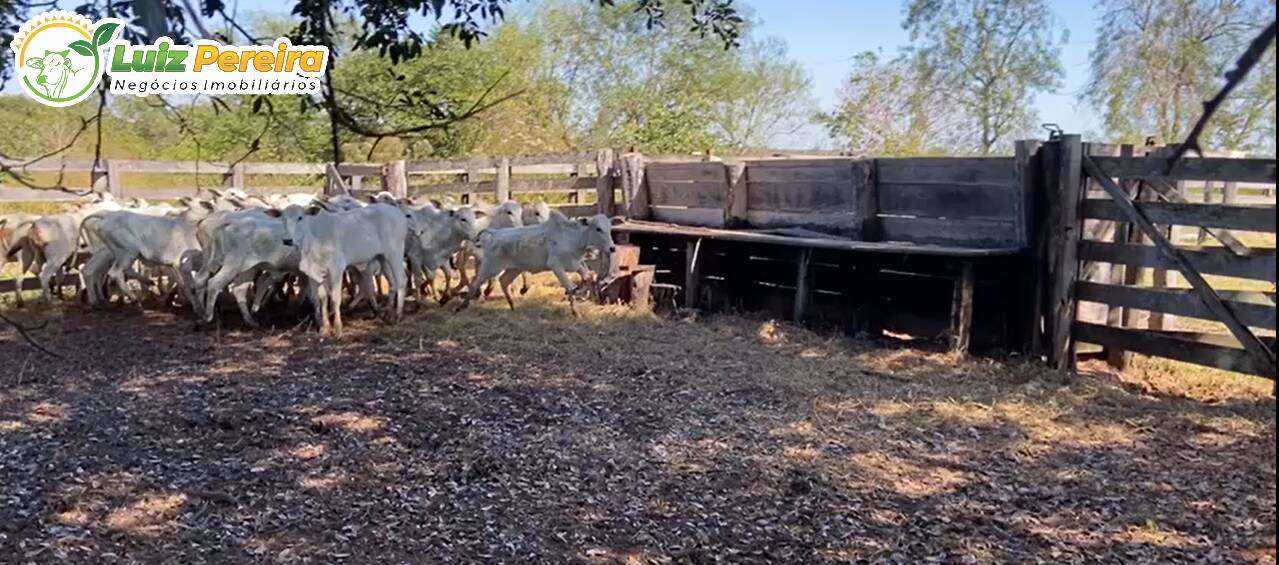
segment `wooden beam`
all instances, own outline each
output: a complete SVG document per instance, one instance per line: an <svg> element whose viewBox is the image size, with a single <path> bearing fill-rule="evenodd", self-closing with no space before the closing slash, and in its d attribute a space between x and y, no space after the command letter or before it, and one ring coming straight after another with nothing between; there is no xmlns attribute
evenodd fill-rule
<svg viewBox="0 0 1279 565"><path fill-rule="evenodd" d="M1076 314L1076 302L1074 296L1074 286L1079 274L1078 252L1081 226L1078 207L1084 193L1081 175L1081 164L1083 157L1081 136L1075 134L1062 135L1058 144L1059 161L1058 186L1054 200L1053 213L1050 221L1049 246L1056 250L1051 259L1051 287L1047 306L1050 320L1048 361L1051 366L1058 370L1073 370L1075 362L1075 346L1071 337L1072 327Z"/></svg>
<svg viewBox="0 0 1279 565"><path fill-rule="evenodd" d="M1119 286L1133 286L1139 282L1142 268L1135 266L1129 266L1123 263L1110 263L1110 283ZM1136 327L1139 312L1120 306L1112 305L1108 312L1107 325L1114 327ZM1139 230L1134 230L1131 223L1124 221L1116 223L1112 239L1115 244L1140 244L1142 236ZM1104 351L1107 363L1121 371L1126 370L1131 360L1131 353L1117 348L1108 348ZM1139 181L1129 180L1121 180L1120 184L1129 199L1135 201L1142 186ZM1120 146L1120 156L1130 158L1134 155L1135 149L1132 144L1125 144Z"/></svg>
<svg viewBox="0 0 1279 565"><path fill-rule="evenodd" d="M1183 159L1178 162L1171 172L1165 173L1167 162L1162 152L1154 152L1151 157L1140 158L1106 157L1099 156L1094 159L1103 176L1119 178L1142 178L1152 176L1161 176L1176 180L1205 180L1266 183L1274 184L1276 180L1276 161L1272 159L1206 158Z"/></svg>
<svg viewBox="0 0 1279 565"><path fill-rule="evenodd" d="M975 282L974 265L973 261L963 261L961 265L960 274L955 280L954 286L950 327L951 351L966 354L969 349L971 339L973 312L973 298Z"/></svg>
<svg viewBox="0 0 1279 565"><path fill-rule="evenodd" d="M230 171L223 178L223 187L241 190L245 190L245 166L242 162L231 167Z"/></svg>
<svg viewBox="0 0 1279 565"><path fill-rule="evenodd" d="M1164 178L1152 176L1143 178L1142 182L1156 191L1172 202L1183 203L1189 203L1179 186L1170 185ZM1215 229L1207 229L1208 233L1218 240L1226 247L1240 255L1246 255L1249 248L1228 232Z"/></svg>
<svg viewBox="0 0 1279 565"><path fill-rule="evenodd" d="M1270 367L1270 373L1273 374L1276 362L1275 353L1257 338L1222 300L1182 253L1164 235L1126 196L1123 192L1090 157L1084 156L1083 161L1084 170L1100 184L1132 222L1144 232L1166 256L1170 258L1219 322L1223 323L1257 362Z"/></svg>
<svg viewBox="0 0 1279 565"><path fill-rule="evenodd" d="M1191 265L1201 273L1273 282L1276 270L1276 255L1273 249L1253 249L1248 256L1238 256L1225 249L1215 248L1199 248L1183 246L1178 248ZM1149 268L1176 269L1176 264L1158 248L1150 245L1120 244L1083 240L1080 244L1080 258L1089 261L1101 261ZM1139 279L1134 276L1125 278L1129 284L1135 284Z"/></svg>
<svg viewBox="0 0 1279 565"><path fill-rule="evenodd" d="M811 298L810 267L813 249L805 248L800 251L797 263L797 278L792 319L797 323L802 322L807 312Z"/></svg>
<svg viewBox="0 0 1279 565"><path fill-rule="evenodd" d="M1074 328L1075 338L1079 341L1132 352L1177 360L1183 362L1275 379L1275 364L1263 362L1244 350L1215 343L1206 343L1192 335L1179 336L1173 333L1108 327L1103 325L1077 322Z"/></svg>
<svg viewBox="0 0 1279 565"><path fill-rule="evenodd" d="M1079 281L1076 286L1076 297L1081 300L1154 312L1160 312L1212 321L1216 318L1191 289L1158 289L1134 287ZM1233 294L1247 301L1229 300L1223 291L1223 299L1247 326L1276 330L1276 309L1273 302L1268 301L1263 293Z"/></svg>
<svg viewBox="0 0 1279 565"><path fill-rule="evenodd" d="M326 177L326 189L325 194L332 196L344 194L350 195L350 188L344 181L340 173L333 163L328 163L325 165Z"/></svg>
<svg viewBox="0 0 1279 565"><path fill-rule="evenodd" d="M698 307L700 291L701 273L703 266L702 249L703 241L700 237L686 243L686 261L684 293L684 307L689 309Z"/></svg>
<svg viewBox="0 0 1279 565"><path fill-rule="evenodd" d="M1276 207L1259 207L1161 202L1144 202L1136 205L1156 224L1198 226L1234 229L1257 232L1276 233ZM1122 222L1127 221L1126 217L1110 199L1088 199L1084 201L1082 214L1086 218Z"/></svg>

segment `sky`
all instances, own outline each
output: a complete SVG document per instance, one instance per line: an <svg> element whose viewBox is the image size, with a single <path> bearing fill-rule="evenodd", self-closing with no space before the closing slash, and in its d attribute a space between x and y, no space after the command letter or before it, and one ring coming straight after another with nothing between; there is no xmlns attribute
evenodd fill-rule
<svg viewBox="0 0 1279 565"><path fill-rule="evenodd" d="M755 33L760 37L777 37L788 44L790 56L806 69L812 81L812 93L822 111L834 108L840 86L851 68L853 56L864 51L877 51L891 58L909 40L901 25L905 1L879 0L737 0L750 7L760 24ZM1062 48L1062 63L1066 74L1061 90L1039 95L1034 102L1040 121L1058 123L1065 131L1083 133L1101 131L1099 117L1080 98L1088 79L1088 55L1094 40L1098 14L1091 0L1049 0L1057 24L1069 30L1069 40ZM812 125L773 141L774 147L796 149L831 148L833 143L819 126ZM228 6L237 6L240 13L259 11L283 12L283 3L273 0L227 0ZM17 92L10 80L3 92Z"/></svg>
<svg viewBox="0 0 1279 565"><path fill-rule="evenodd" d="M761 24L758 34L782 38L789 46L790 56L806 68L812 81L814 95L823 111L834 107L840 87L852 65L852 56L865 51L876 51L890 57L910 40L901 26L905 2L870 0L748 0ZM1097 14L1092 2L1085 0L1049 0L1057 24L1069 30L1068 43L1062 47L1061 59L1066 75L1060 91L1039 95L1035 102L1040 122L1056 122L1067 132L1101 131L1099 117L1079 99L1088 80L1089 66L1088 56L1095 37ZM814 126L803 129L787 139L777 139L774 145L799 149L830 144L821 129Z"/></svg>

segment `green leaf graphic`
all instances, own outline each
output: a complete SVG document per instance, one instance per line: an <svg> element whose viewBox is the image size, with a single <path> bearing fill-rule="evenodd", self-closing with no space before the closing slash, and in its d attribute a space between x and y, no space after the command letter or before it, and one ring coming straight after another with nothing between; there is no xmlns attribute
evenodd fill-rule
<svg viewBox="0 0 1279 565"><path fill-rule="evenodd" d="M96 28L93 35L93 45L101 47L109 42L114 34L115 30L120 26L116 23L105 23Z"/></svg>
<svg viewBox="0 0 1279 565"><path fill-rule="evenodd" d="M93 57L95 55L94 50L94 46L88 42L83 40L78 40L69 44L70 48L79 54L83 56Z"/></svg>

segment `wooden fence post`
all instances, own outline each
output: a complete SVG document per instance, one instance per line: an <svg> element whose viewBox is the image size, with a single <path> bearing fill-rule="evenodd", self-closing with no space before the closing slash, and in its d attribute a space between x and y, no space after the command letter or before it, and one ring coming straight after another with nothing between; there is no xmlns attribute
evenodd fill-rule
<svg viewBox="0 0 1279 565"><path fill-rule="evenodd" d="M575 164L574 178L575 184L581 178L590 176L591 170L595 168L595 164L588 162L579 162ZM573 204L580 205L586 204L590 190L579 188L571 194Z"/></svg>
<svg viewBox="0 0 1279 565"><path fill-rule="evenodd" d="M1049 241L1052 257L1050 275L1051 283L1048 306L1050 326L1048 359L1051 366L1058 370L1073 370L1075 362L1075 348L1071 333L1076 313L1076 301L1074 297L1074 288L1079 274L1078 245L1081 228L1080 215L1080 201L1083 195L1083 185L1081 176L1083 152L1081 136L1076 134L1061 135L1059 143L1059 162L1058 185L1052 200L1047 204L1051 207Z"/></svg>
<svg viewBox="0 0 1279 565"><path fill-rule="evenodd" d="M406 198L408 194L407 169L407 164L405 160L397 160L382 165L382 189L397 198Z"/></svg>
<svg viewBox="0 0 1279 565"><path fill-rule="evenodd" d="M468 185L479 182L480 173L476 170L468 168L463 175L463 182L467 184L466 191L462 195L462 204L469 205L474 205L478 204L478 196L473 187Z"/></svg>
<svg viewBox="0 0 1279 565"><path fill-rule="evenodd" d="M1109 283L1120 286L1134 286L1140 282L1141 267L1128 266L1121 263L1112 263ZM1138 312L1130 308L1111 305L1107 316L1107 325L1114 327L1134 327ZM1116 222L1112 240L1116 244L1140 243L1142 237L1139 230L1135 230L1130 222ZM1121 371L1125 370L1131 359L1131 354L1120 349L1107 347L1104 351L1107 363ZM1136 200L1139 196L1141 185L1139 181L1121 179L1121 186L1129 199ZM1135 147L1129 143L1120 147L1120 157L1131 158L1135 156Z"/></svg>
<svg viewBox="0 0 1279 565"><path fill-rule="evenodd" d="M91 186L94 191L107 193L117 198L122 198L124 195L124 189L122 181L120 167L111 159L104 159L101 163L101 168L91 171Z"/></svg>
<svg viewBox="0 0 1279 565"><path fill-rule="evenodd" d="M495 202L501 203L511 199L511 178L512 172L510 159L507 157L501 157L496 164L496 174L494 188Z"/></svg>
<svg viewBox="0 0 1279 565"><path fill-rule="evenodd" d="M326 163L326 185L325 194L331 196L349 194L349 190L348 186L342 178L335 163Z"/></svg>
<svg viewBox="0 0 1279 565"><path fill-rule="evenodd" d="M728 190L726 201L724 225L728 228L742 228L748 225L747 215L748 205L748 198L746 170L747 166L745 162L734 162L727 164Z"/></svg>
<svg viewBox="0 0 1279 565"><path fill-rule="evenodd" d="M702 248L703 244L702 237L687 242L686 249L686 255L684 295L684 307L691 309L699 306L701 274L704 260Z"/></svg>
<svg viewBox="0 0 1279 565"><path fill-rule="evenodd" d="M624 215L628 218L641 219L646 219L650 217L648 196L645 184L645 158L643 154L633 153L623 156L623 181L622 190Z"/></svg>
<svg viewBox="0 0 1279 565"><path fill-rule="evenodd" d="M596 152L596 168L597 178L596 182L597 202L599 212L608 216L613 216L616 212L614 204L614 153L612 149L601 149Z"/></svg>
<svg viewBox="0 0 1279 565"><path fill-rule="evenodd" d="M810 303L811 293L810 271L812 255L812 248L802 248L797 263L797 278L792 317L796 323L802 323Z"/></svg>
<svg viewBox="0 0 1279 565"><path fill-rule="evenodd" d="M1041 293L1042 269L1033 253L1040 246L1042 234L1039 227L1037 212L1042 200L1043 175L1039 174L1040 161L1039 156L1043 143L1038 140L1019 140L1015 146L1015 156L1017 181L1023 195L1019 203L1023 242L1032 253L1026 279L1022 318L1016 322L1020 338L1018 345L1024 355L1034 354L1036 345L1043 336L1040 328L1042 299ZM876 163L872 160L871 186L877 191Z"/></svg>
<svg viewBox="0 0 1279 565"><path fill-rule="evenodd" d="M245 190L245 167L243 163L237 163L231 167L229 171L223 175L223 186L226 188Z"/></svg>

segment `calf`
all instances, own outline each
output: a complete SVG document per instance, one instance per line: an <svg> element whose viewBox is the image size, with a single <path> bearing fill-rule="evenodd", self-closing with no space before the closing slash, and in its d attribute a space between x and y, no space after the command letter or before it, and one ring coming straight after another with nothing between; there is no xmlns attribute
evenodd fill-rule
<svg viewBox="0 0 1279 565"><path fill-rule="evenodd" d="M495 206L487 207L477 214L476 231L524 226L522 206L518 202L507 200ZM460 293L469 285L466 267L475 255L469 243L464 243L456 256L454 261L459 273L459 285L453 292Z"/></svg>
<svg viewBox="0 0 1279 565"><path fill-rule="evenodd" d="M27 234L27 245L36 254L43 300L47 304L51 302L51 292L53 280L57 274L74 256L78 248L81 221L97 212L123 209L109 194L94 193L93 198L90 202L72 211L40 218L23 224L19 224L18 228L29 227Z"/></svg>
<svg viewBox="0 0 1279 565"><path fill-rule="evenodd" d="M330 214L318 206L309 207L291 206L276 214L284 218L286 233L285 245L298 247L300 254L299 269L309 280L309 288L322 334L333 332L340 336L342 332L341 307L343 275L350 266L367 266L376 261L389 280L394 299L393 321L402 315L405 284L404 250L408 229L408 221L403 212L395 207L383 204L375 204L358 209Z"/></svg>
<svg viewBox="0 0 1279 565"><path fill-rule="evenodd" d="M593 217L571 220L554 210L547 222L536 226L488 230L480 234L475 243L480 259L478 274L471 282L465 299L457 310L465 308L479 293L482 284L500 275L499 285L510 307L515 308L508 288L518 274L552 271L566 291L571 311L576 315L573 299L578 290L568 279L567 272L582 270L583 260L589 249L595 248L600 253L601 275L606 277L611 268L611 257L615 249L611 236L612 223L608 217L600 214Z"/></svg>
<svg viewBox="0 0 1279 565"><path fill-rule="evenodd" d="M433 206L428 205L420 208L406 210L405 215L409 222L411 232L406 246L408 259L413 275L423 277L426 290L434 295L434 276L437 269L444 272L444 286L439 298L442 303L447 301L453 274L452 259L464 242L472 241L479 231L479 217L473 208L465 207L441 211Z"/></svg>
<svg viewBox="0 0 1279 565"><path fill-rule="evenodd" d="M35 261L35 253L26 244L31 222L37 220L40 216L24 213L18 213L0 216L0 272L9 261L18 261L20 269L15 279L14 294L16 303L20 308L23 304L21 284L25 276Z"/></svg>
<svg viewBox="0 0 1279 565"><path fill-rule="evenodd" d="M299 269L300 255L298 246L286 245L288 234L285 223L276 218L264 216L243 216L226 222L214 237L220 250L217 269L206 279L196 283L203 297L203 321L211 323L216 312L216 303L222 289L230 285L243 319L248 326L258 327L252 314L273 284L265 281L259 288L251 309L248 302L248 288L256 280L258 269L266 269L271 275L270 280L274 281L279 273L293 272Z"/></svg>
<svg viewBox="0 0 1279 565"><path fill-rule="evenodd" d="M94 227L112 256L108 276L127 297L135 302L140 300L125 283L126 272L138 260L167 271L172 275L188 304L198 309L192 277L192 254L199 254L200 248L196 234L198 221L208 215L214 205L206 201L201 201L180 214L155 216L129 211L95 215L84 221L101 224Z"/></svg>

